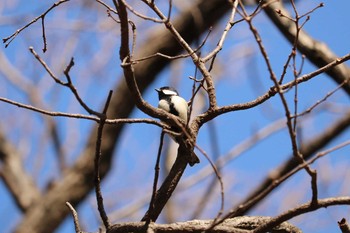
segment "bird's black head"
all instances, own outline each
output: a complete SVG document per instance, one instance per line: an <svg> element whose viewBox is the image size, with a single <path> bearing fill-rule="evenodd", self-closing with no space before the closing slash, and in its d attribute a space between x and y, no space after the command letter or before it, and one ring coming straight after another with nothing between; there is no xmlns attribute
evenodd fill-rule
<svg viewBox="0 0 350 233"><path fill-rule="evenodd" d="M174 88L167 86L165 86L158 89L154 89L158 92L159 100L172 96L178 96L178 92Z"/></svg>

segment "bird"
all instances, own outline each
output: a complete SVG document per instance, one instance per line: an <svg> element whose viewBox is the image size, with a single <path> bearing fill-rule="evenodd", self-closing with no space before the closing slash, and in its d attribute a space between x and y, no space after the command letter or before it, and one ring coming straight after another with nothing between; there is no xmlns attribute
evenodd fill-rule
<svg viewBox="0 0 350 233"><path fill-rule="evenodd" d="M154 89L158 92L159 101L158 104L158 108L159 108L176 116L183 120L185 124L187 124L188 116L188 105L187 101L183 98L179 96L179 94L175 88L167 86L165 86L158 89ZM200 161L196 154L193 151L189 162L190 166L193 166L195 163L199 163ZM172 130L177 131L179 130L177 130L172 128ZM175 141L177 141L176 138Z"/></svg>
<svg viewBox="0 0 350 233"><path fill-rule="evenodd" d="M187 102L184 98L180 97L176 89L173 88L168 86L167 86L156 89L155 89L158 93L159 100L158 107L159 108L164 110L174 115L179 117L181 119L186 123L187 123L188 115L188 106Z"/></svg>

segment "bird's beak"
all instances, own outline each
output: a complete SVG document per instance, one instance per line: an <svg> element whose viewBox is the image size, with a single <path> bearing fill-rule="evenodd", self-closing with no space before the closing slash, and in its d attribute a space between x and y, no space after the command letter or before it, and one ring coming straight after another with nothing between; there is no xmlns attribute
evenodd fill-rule
<svg viewBox="0 0 350 233"><path fill-rule="evenodd" d="M156 88L155 90L158 92L162 91L161 90Z"/></svg>

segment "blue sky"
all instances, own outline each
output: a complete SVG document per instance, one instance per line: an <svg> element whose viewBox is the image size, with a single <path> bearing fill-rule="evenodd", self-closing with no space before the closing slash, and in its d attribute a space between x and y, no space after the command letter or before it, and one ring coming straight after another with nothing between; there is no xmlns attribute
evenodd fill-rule
<svg viewBox="0 0 350 233"><path fill-rule="evenodd" d="M47 54L41 54L42 44L40 21L34 24L19 35L8 48L2 47L1 51L13 66L17 67L23 75L23 79L37 86L48 109L76 113L84 113L83 109L75 102L73 97L65 88L56 86L28 51L28 46L33 46L42 56L57 74L63 78L61 70L68 64L71 56L75 57L76 64L71 73L78 85L79 91L92 108L99 109L109 90L117 83L121 73L118 57L118 41L114 39L118 34L118 28L106 20L105 10L96 4L84 12L79 4L70 9L72 3L65 3L48 15L46 20L48 47ZM158 144L160 129L149 125L129 125L125 128L113 162L113 168L103 184L104 195L111 203L110 213L137 201L144 196L150 194L153 177L153 168ZM249 101L264 93L272 84L269 79L266 67L259 53L255 41L244 22L231 29L223 49L218 56L213 75L215 79L219 105L224 105ZM227 210L241 199L272 169L287 159L291 152L290 141L285 127L245 152L225 166L223 173L227 193L225 206ZM58 175L52 146L48 145L43 146L40 142L45 139L45 132L40 130L42 119L38 114L31 113L4 103L0 103L4 120L0 125L12 141L25 156L25 166L30 173L36 175L39 186L44 187L46 181ZM213 122L218 138L220 155L223 156L260 129L284 117L280 100L276 97L256 108L245 111L234 112L218 118ZM326 43L337 55L342 56L350 52L350 32L345 24L350 21L348 12L350 1L324 1L325 6L314 12L305 27L306 31L315 38ZM309 178L303 171L289 180L259 205L250 215L278 215L282 211L310 200ZM348 180L348 160L349 148L344 148L312 166L320 171L319 178L320 197L348 195L349 191L342 182L334 182L330 178ZM35 1L5 1L0 4L0 33L1 39L8 36L52 5L53 1L42 3ZM169 84L176 85L179 91L186 99L190 99L192 82L187 78L194 75L194 66L188 59L173 64L161 73L155 82L144 92L144 98L153 105L157 105L157 96L154 88ZM262 13L253 21L261 35L275 71L278 76L291 48L288 43ZM59 131L64 143L68 162L72 163L82 148L93 123L69 119L55 118ZM314 213L299 217L291 221L307 232L338 232L337 223L342 217L348 217L349 208L341 206L317 211L317 219L321 219L325 226L320 229L309 223L315 218ZM306 109L335 88L336 84L325 75L321 75L306 84L300 85L299 110ZM304 118L301 137L306 140L322 132L327 125L340 117L341 113L319 109L322 113ZM20 213L16 208L3 183L0 182L0 199L2 203L0 224L7 233L20 219ZM87 231L95 231L100 224L97 218L94 196L90 195L78 210L81 220ZM187 220L195 205L185 198L195 191L200 197L209 183L208 179L187 190L177 192L174 197L181 207L187 206L192 208L175 220ZM22 91L12 85L0 71L0 96L27 103L27 97ZM208 127L204 126L198 138L198 145L212 156L213 150L211 146ZM225 17L220 25L215 27L210 39L203 49L204 53L210 51L216 43L226 21ZM341 90L330 98L330 102L344 110L349 109L348 98ZM199 217L210 218L216 215L219 203L218 189L211 200L213 204ZM186 171L183 182L209 164L202 155L202 163ZM298 1L297 6L301 13L311 9L321 2L311 1ZM72 232L74 228L70 216L56 233ZM328 146L330 147L349 139L350 133L348 130ZM307 73L317 69L306 60L302 73ZM138 221L142 215L142 211L126 219L130 221ZM16 127L12 131L10 127L12 115L16 115ZM142 113L135 109L131 117L147 117ZM293 92L287 93L289 103L293 102ZM140 35L147 32L148 28L140 27ZM123 199L114 200L116 191ZM292 197L288 196L289 190L299 190L292 193ZM285 79L292 80L290 73ZM332 177L326 176L334 170Z"/></svg>

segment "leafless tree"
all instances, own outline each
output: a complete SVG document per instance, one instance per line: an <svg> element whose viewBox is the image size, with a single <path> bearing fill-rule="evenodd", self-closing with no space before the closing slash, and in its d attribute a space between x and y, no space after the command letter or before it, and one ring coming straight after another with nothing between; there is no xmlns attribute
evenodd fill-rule
<svg viewBox="0 0 350 233"><path fill-rule="evenodd" d="M82 1L59 0L36 9L29 7L31 16L12 8L13 15L4 14L2 26L10 27L13 33L2 35L5 48L0 54L1 100L2 121L0 125L0 173L5 189L12 198L20 216L10 229L16 232L54 232L67 217L69 222L73 222L77 233L98 225L101 232L300 232L296 218L325 207L348 208L350 200L346 183L349 179L347 170L339 164L335 172L329 161L335 153L348 149L350 141L339 137L350 126L350 112L348 107L331 100L335 96L343 102L350 94L350 68L345 64L350 58L349 50L338 56L325 44L309 35L304 28L312 23L310 19L324 7L324 3L271 0L251 1L235 0L161 1L147 0L137 1L113 0L109 2L100 0ZM156 81L179 87L181 93L188 93L190 121L186 122L156 107L155 93L151 98L147 91ZM280 49L278 45L273 46L265 40L259 23L262 19L277 28L282 36L271 43L288 41L287 49L275 57L269 54ZM239 155L250 169L244 174L232 165ZM243 93L249 89L233 88L240 79L252 83L252 94ZM350 232L345 215L337 220L340 232ZM194 150L202 161L192 167L187 166ZM269 143L269 150L260 150L258 145L272 138L276 141ZM312 121L323 121L320 130L310 131ZM265 163L270 165L254 173L255 163ZM324 190L327 185L338 185L337 192ZM237 130L249 127L246 139ZM325 82L325 91L307 91L319 87ZM298 184L279 187L296 179ZM12 9L6 2L0 5L2 9ZM207 132L208 140L201 138L203 130ZM242 194L237 194L237 187L243 185ZM253 124L264 125L261 129L252 128ZM246 216L251 213L270 216ZM256 63L263 64L263 74ZM170 76L166 82L157 79ZM289 156L274 161L285 153ZM223 145L227 153L220 155ZM173 127L178 128L180 132L172 132ZM237 131L228 132L233 126ZM241 113L242 119L234 118ZM271 211L277 204L279 209Z"/></svg>

